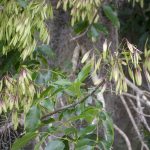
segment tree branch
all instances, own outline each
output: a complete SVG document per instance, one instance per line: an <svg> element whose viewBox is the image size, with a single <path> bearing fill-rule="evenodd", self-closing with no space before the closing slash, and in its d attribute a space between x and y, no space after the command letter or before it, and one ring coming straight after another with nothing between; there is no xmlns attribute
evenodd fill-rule
<svg viewBox="0 0 150 150"><path fill-rule="evenodd" d="M85 96L85 97L78 101L72 104L59 108L54 111L47 114L42 117L41 116L41 120L43 120L47 118L48 117L60 112L70 108L74 107L79 104L84 102L88 97L92 95L97 91L99 87L103 85L105 82L105 80L104 80L97 86L96 87L90 94L89 94Z"/></svg>
<svg viewBox="0 0 150 150"><path fill-rule="evenodd" d="M128 148L128 150L132 150L131 144L129 139L125 133L116 125L114 123L114 127L117 132L118 130L118 132L124 139Z"/></svg>
<svg viewBox="0 0 150 150"><path fill-rule="evenodd" d="M147 96L146 98L144 94L141 99L140 97L140 100L141 102L149 107L150 107L150 101L148 101ZM138 98L136 96L129 93L124 93L123 91L122 95L129 97L135 100Z"/></svg>
<svg viewBox="0 0 150 150"><path fill-rule="evenodd" d="M139 114L139 117L149 132L150 132L150 128L147 122L147 121L143 115ZM140 96L141 95L137 94L137 98L136 101L137 99L137 103L138 111L141 113L143 113L143 109L141 105L140 98Z"/></svg>
<svg viewBox="0 0 150 150"><path fill-rule="evenodd" d="M143 93L145 92L140 89L134 84L129 80L126 78L125 79L125 80L128 86L130 87L141 96L141 95L145 94Z"/></svg>
<svg viewBox="0 0 150 150"><path fill-rule="evenodd" d="M137 125L136 124L136 123L130 110L123 96L120 96L122 102L128 114L131 121L136 132L141 143L146 150L150 150L149 149L147 145L144 141L141 135Z"/></svg>
<svg viewBox="0 0 150 150"><path fill-rule="evenodd" d="M131 98L128 98L130 103L131 103L131 104L133 108L137 113L142 115L146 117L150 117L150 115L143 113L139 112L136 107Z"/></svg>

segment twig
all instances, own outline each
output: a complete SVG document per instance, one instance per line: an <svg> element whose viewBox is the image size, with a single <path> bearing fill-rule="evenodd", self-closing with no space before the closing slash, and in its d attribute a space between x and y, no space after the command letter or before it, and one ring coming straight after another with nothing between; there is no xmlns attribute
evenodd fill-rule
<svg viewBox="0 0 150 150"><path fill-rule="evenodd" d="M125 80L129 87L130 87L141 96L144 94L144 93L145 92L140 89L134 84L129 80L126 78L125 79Z"/></svg>
<svg viewBox="0 0 150 150"><path fill-rule="evenodd" d="M114 124L115 131L116 129L118 132L124 139L128 148L128 150L132 150L131 144L129 139L125 133L116 125Z"/></svg>
<svg viewBox="0 0 150 150"><path fill-rule="evenodd" d="M74 107L79 104L84 102L88 97L92 95L97 91L99 87L103 85L105 82L105 80L103 80L91 93L85 96L85 97L78 101L72 104L59 108L54 111L47 114L42 117L41 116L41 120L43 120L47 118L48 117L60 112L70 108Z"/></svg>
<svg viewBox="0 0 150 150"><path fill-rule="evenodd" d="M143 95L141 99L140 97L140 100L141 102L149 107L150 107L150 101L148 101L146 97ZM122 95L132 98L135 100L137 99L137 97L129 93L124 93L123 91Z"/></svg>
<svg viewBox="0 0 150 150"><path fill-rule="evenodd" d="M150 102L144 94L142 97L142 99L143 103L150 107Z"/></svg>
<svg viewBox="0 0 150 150"><path fill-rule="evenodd" d="M139 112L133 102L130 98L128 98L130 103L131 103L131 104L133 108L137 113L142 115L146 117L150 117L150 115L143 113Z"/></svg>
<svg viewBox="0 0 150 150"><path fill-rule="evenodd" d="M89 29L89 26L84 32L70 39L72 40L69 41L74 41L84 36L84 34L85 36Z"/></svg>
<svg viewBox="0 0 150 150"><path fill-rule="evenodd" d="M139 114L139 116L141 120L149 132L150 132L150 128L147 122L147 121L143 115ZM140 98L139 94L137 94L137 98L136 101L137 99L137 104L139 112L142 113L143 113L143 109L141 105Z"/></svg>
<svg viewBox="0 0 150 150"><path fill-rule="evenodd" d="M149 150L148 146L146 145L141 135L137 125L136 124L136 123L130 110L123 96L120 96L122 102L128 114L131 121L136 132L141 143L146 150Z"/></svg>
<svg viewBox="0 0 150 150"><path fill-rule="evenodd" d="M139 88L128 79L126 77L125 80L128 86L132 88L135 92L141 96L144 96L147 95L145 96L150 97L150 92L143 90L142 90ZM149 101L149 103L150 103L150 102Z"/></svg>

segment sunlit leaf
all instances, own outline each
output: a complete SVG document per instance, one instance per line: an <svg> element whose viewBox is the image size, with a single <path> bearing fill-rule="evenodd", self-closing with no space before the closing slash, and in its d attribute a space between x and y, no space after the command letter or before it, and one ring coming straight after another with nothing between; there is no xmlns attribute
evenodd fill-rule
<svg viewBox="0 0 150 150"><path fill-rule="evenodd" d="M88 76L91 70L91 63L89 63L85 65L79 73L77 79L78 80L81 82L83 82Z"/></svg>
<svg viewBox="0 0 150 150"><path fill-rule="evenodd" d="M32 106L26 116L25 123L25 129L28 131L35 131L39 125L41 121L40 120L40 109L36 106Z"/></svg>
<svg viewBox="0 0 150 150"><path fill-rule="evenodd" d="M85 53L81 61L81 63L84 63L88 58L91 51L89 51Z"/></svg>
<svg viewBox="0 0 150 150"><path fill-rule="evenodd" d="M96 126L94 125L90 125L82 129L81 127L79 134L78 132L79 137L81 137L87 135L91 133L93 133L96 128Z"/></svg>
<svg viewBox="0 0 150 150"><path fill-rule="evenodd" d="M58 85L64 86L71 85L71 82L69 80L65 79L61 79L55 82L54 83Z"/></svg>
<svg viewBox="0 0 150 150"><path fill-rule="evenodd" d="M94 141L90 139L86 138L82 138L84 139L79 139L76 145L76 149L79 150L85 149L86 150L91 150L92 146L93 144L94 146Z"/></svg>
<svg viewBox="0 0 150 150"><path fill-rule="evenodd" d="M141 85L142 83L142 77L141 73L139 69L136 69L135 72L135 78L137 85Z"/></svg>
<svg viewBox="0 0 150 150"><path fill-rule="evenodd" d="M11 149L12 150L19 150L24 147L24 146L38 135L38 133L34 132L30 132L26 134L22 137L17 139L14 143Z"/></svg>

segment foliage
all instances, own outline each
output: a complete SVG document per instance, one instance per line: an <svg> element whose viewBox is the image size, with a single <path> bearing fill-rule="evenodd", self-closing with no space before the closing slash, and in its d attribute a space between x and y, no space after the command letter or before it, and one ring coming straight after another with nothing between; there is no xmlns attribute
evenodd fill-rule
<svg viewBox="0 0 150 150"><path fill-rule="evenodd" d="M32 2L24 1L15 1L13 0L9 1L3 0L0 2L1 8L0 19L3 20L0 24L0 45L1 51L0 53L2 66L1 75L1 101L0 112L12 111L12 121L17 129L18 122L18 113L23 111L25 115L29 110L32 104L34 97L36 93L36 88L33 82L32 75L35 71L33 66L31 70L27 69L33 64L35 68L35 63L32 63L33 58L32 54L38 42L38 38L44 42L49 41L49 37L45 23L45 19L51 16L52 18L52 7L50 4L46 4L45 1L30 1ZM29 63L26 62L31 62Z"/></svg>
<svg viewBox="0 0 150 150"><path fill-rule="evenodd" d="M63 8L66 12L66 10L71 8L71 12L70 13L72 17L71 20L71 25L73 25L77 22L86 20L86 19L90 22L88 23L97 22L99 18L99 16L97 12L98 10L97 9L101 4L102 3L101 0L95 0L93 1L89 0L84 1L86 2L79 1L81 0L77 0L71 1L73 0L68 0L62 1L64 0L59 0L57 7L58 7L62 4L63 4Z"/></svg>
<svg viewBox="0 0 150 150"><path fill-rule="evenodd" d="M25 146L28 142L29 141L33 139L37 136L38 133L34 132L30 132L32 133L27 133L25 136L20 139L17 140L12 148L12 150L14 150L21 149L19 148Z"/></svg>
<svg viewBox="0 0 150 150"><path fill-rule="evenodd" d="M134 84L141 86L143 81L142 72L144 72L146 78L150 83L150 51L146 45L143 53L126 39L123 46L119 47L113 54L107 40L104 42L102 51L88 51L81 60L83 67L74 80L70 80L68 76L58 69L53 70L49 68L48 59L52 59L54 55L51 48L47 45L49 42L49 34L45 20L53 17L53 10L51 4L46 1L40 0L34 0L30 1L24 0L0 0L0 20L4 20L0 22L0 55L1 59L0 86L0 114L12 113L12 122L16 130L23 113L24 117L23 120L24 122L25 134L20 138L16 140L12 147L13 150L17 150L24 147L29 141L35 138L40 139L35 148L35 150L39 148L50 136L54 140L49 140L45 148L48 150L69 149L71 143L76 150L87 149L92 150L94 149L107 150L111 149L114 139L114 132L113 123L110 116L105 110L103 104L95 98L94 94L102 93L109 88L108 84L115 87L116 94L122 94L122 92L127 92L127 84L126 75L129 75ZM98 39L100 31L107 35L109 34L107 29L100 21L98 12L100 7L105 16L116 29L119 29L120 23L115 9L110 5L106 5L100 0L85 0L85 4L79 0L59 0L57 5L58 9L62 5L64 10L70 12L71 18L71 24L76 34L80 35L84 33L94 42ZM93 86L85 88L87 78L95 78L98 72L105 72L102 76L95 81ZM64 103L59 108L60 103ZM143 0L140 5L143 6Z"/></svg>
<svg viewBox="0 0 150 150"><path fill-rule="evenodd" d="M81 149L86 146L92 149L95 147L102 149L105 147L105 149L110 148L113 142L114 134L112 123L112 121L107 113L103 111L101 103L95 101L97 106L90 106L90 103L85 104L85 103L80 104L73 108L63 110L59 113L57 117L51 116L47 118L41 119L41 116L47 112L54 111L55 106L57 102L57 97L60 95L67 98L65 103L69 104L77 100L76 98L80 99L87 93L82 87L83 82L90 72L92 66L88 64L82 69L77 78L72 82L66 79L61 79L59 75L57 75L59 78L55 82L51 82L48 88L43 91L40 95L39 99L35 99L35 105L32 106L27 114L25 122L25 127L27 134L26 134L15 142L12 149L16 150L22 147L31 140L31 137L35 137L35 135L41 139L41 141L36 148L37 150L40 146L48 136L54 136L58 140L50 141L45 149L59 149L60 145L62 148L66 148L66 142L73 143L77 149ZM103 126L104 128L105 138L101 135L95 132ZM44 132L39 130L44 126L48 126ZM54 79L50 79L51 81ZM90 92L92 91L87 91ZM56 145L57 142L57 147Z"/></svg>
<svg viewBox="0 0 150 150"><path fill-rule="evenodd" d="M100 10L99 10L102 6L105 15L117 29L120 25L117 15L116 10L112 9L111 5L106 5L102 3L102 0L95 0L93 1L89 0L85 0L85 3L79 0L73 0L75 1L69 0L59 0L58 3L57 8L58 8L62 5L64 10L66 11L68 10L70 11L71 19L71 24L74 28L75 33L77 33L79 34L83 32L87 32L88 37L92 39L93 43L94 42L98 39L100 31L106 35L108 34L107 28L102 24L99 22L100 18L99 13Z"/></svg>
<svg viewBox="0 0 150 150"><path fill-rule="evenodd" d="M90 104L83 103L73 108L62 110L58 115L58 117L51 116L46 119L42 119L42 116L50 111L54 111L55 107L56 107L60 96L64 96L68 105L82 98L87 94L91 92L90 90L87 91L82 87L85 80L89 75L92 67L91 63L86 64L73 82L69 81L63 74L58 71L52 70L49 69L47 60L53 56L51 49L45 44L49 42L49 34L44 20L52 16L52 6L44 1L24 1L20 0L16 1L13 0L9 1L1 1L0 3L2 9L1 10L0 18L4 20L0 25L1 32L0 40L2 64L6 64L0 68L2 68L1 75L1 93L0 110L2 114L12 113L12 123L14 124L14 128L17 129L22 114L24 115L25 121L25 128L26 134L15 142L12 149L16 150L23 147L31 140L36 137L40 138L41 140L35 148L38 149L48 136L53 136L57 139L50 141L45 149L52 149L67 148L69 143L73 143L77 149L81 149L87 147L91 149L95 147L99 148L106 147L110 148L113 142L114 133L111 119L107 113L103 111L102 107L98 102L96 106L90 106ZM105 138L96 131L101 128L102 125L104 128ZM46 126L46 130L43 134L40 129L44 126ZM37 46L38 41L45 43L43 45ZM91 19L90 14L83 13L90 19ZM58 133L64 135L59 137ZM79 123L81 127L76 126ZM94 6L90 6L94 10ZM98 24L96 28L100 28Z"/></svg>
<svg viewBox="0 0 150 150"><path fill-rule="evenodd" d="M2 8L0 16L0 19L3 20L0 25L1 30L0 35L0 40L2 43L2 54L6 55L9 51L16 49L20 52L20 56L23 60L32 53L36 46L36 39L35 34L39 34L40 39L44 42L49 41L49 36L44 21L46 19L50 16L52 16L52 9L51 5L47 5L44 1L35 2L33 1L29 2L25 1L23 6L20 0L19 2L11 0L11 1L2 0L1 3Z"/></svg>
<svg viewBox="0 0 150 150"><path fill-rule="evenodd" d="M127 41L127 45L122 48L122 52L116 51L115 52L113 55L110 50L110 44L109 46L106 40L103 45L103 51L98 53L99 58L97 60L97 55L94 56L90 58L88 58L90 54L90 51L87 52L84 56L82 60L82 63L84 63L87 59L92 62L94 70L90 75L94 77L97 73L97 71L99 71L103 72L103 69L107 68L108 72L106 70L105 73L105 78L108 78L108 80L116 82L115 83L116 89L116 93L118 93L127 92L127 89L126 76L129 75L132 81L138 85L140 86L142 83L142 72L145 72L145 75L148 80L149 83L150 81L150 68L149 70L150 63L149 65L150 50L146 49L148 48L146 46L145 49L144 53L140 51L133 45ZM102 77L98 79L97 79L95 83L96 84L97 84L103 80ZM128 71L128 75L127 73Z"/></svg>

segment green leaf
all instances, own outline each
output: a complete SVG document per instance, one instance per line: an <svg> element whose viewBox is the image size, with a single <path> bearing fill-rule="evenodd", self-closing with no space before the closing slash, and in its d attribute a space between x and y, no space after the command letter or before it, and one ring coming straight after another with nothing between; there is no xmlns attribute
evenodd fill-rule
<svg viewBox="0 0 150 150"><path fill-rule="evenodd" d="M53 91L55 92L51 93L51 97L60 92L64 89L63 88L59 88L55 90Z"/></svg>
<svg viewBox="0 0 150 150"><path fill-rule="evenodd" d="M90 27L90 29L87 34L90 39L91 37L92 42L96 42L97 39L99 35L99 33L93 25Z"/></svg>
<svg viewBox="0 0 150 150"><path fill-rule="evenodd" d="M32 69L30 70L35 69L39 68L40 64L41 63L37 60L33 60L35 59L31 60L28 60L24 62L24 65L28 66L28 69Z"/></svg>
<svg viewBox="0 0 150 150"><path fill-rule="evenodd" d="M128 65L128 69L129 75L133 81L134 83L135 81L135 80L133 72L129 66Z"/></svg>
<svg viewBox="0 0 150 150"><path fill-rule="evenodd" d="M86 122L87 120L90 124L95 118L96 117L99 115L99 108L93 107L89 107L81 114L86 116L85 118Z"/></svg>
<svg viewBox="0 0 150 150"><path fill-rule="evenodd" d="M41 107L42 106L48 110L49 111L53 111L54 109L54 105L52 101L53 100L46 99L40 102Z"/></svg>
<svg viewBox="0 0 150 150"><path fill-rule="evenodd" d="M48 81L50 81L51 77L51 71L49 70L47 71L39 72L36 79L36 83L38 84L42 84L43 86L43 84L47 85Z"/></svg>
<svg viewBox="0 0 150 150"><path fill-rule="evenodd" d="M102 32L106 35L108 35L108 31L106 27L102 24L98 23L94 23L93 25L96 29L97 31Z"/></svg>
<svg viewBox="0 0 150 150"><path fill-rule="evenodd" d="M64 133L67 135L76 133L77 132L76 128L70 127L72 128L69 128L65 129Z"/></svg>
<svg viewBox="0 0 150 150"><path fill-rule="evenodd" d="M74 121L80 119L85 119L87 122L91 123L99 113L99 110L97 108L91 107L89 109L89 107L79 115L75 116L71 118L70 117L70 121Z"/></svg>
<svg viewBox="0 0 150 150"><path fill-rule="evenodd" d="M46 150L64 150L65 146L63 142L59 140L52 140L54 141L50 141L47 145L45 149Z"/></svg>
<svg viewBox="0 0 150 150"><path fill-rule="evenodd" d="M35 131L40 124L41 120L40 122L40 109L36 106L32 106L26 116L25 123L25 127L26 131Z"/></svg>
<svg viewBox="0 0 150 150"><path fill-rule="evenodd" d="M73 83L66 89L65 88L65 92L68 92L66 93L72 96L75 96L80 97L81 95L81 91L80 86L81 88L81 82L77 81Z"/></svg>
<svg viewBox="0 0 150 150"><path fill-rule="evenodd" d="M12 71L13 73L16 69L16 72L18 68L18 64L20 64L20 58L19 60L20 53L18 51L14 52L16 51L12 51L6 54L8 55L6 56L1 57L1 62L2 64L0 66L0 76L5 73L8 72Z"/></svg>
<svg viewBox="0 0 150 150"><path fill-rule="evenodd" d="M101 111L99 115L99 116L101 119L102 120L106 120L106 117L105 112Z"/></svg>
<svg viewBox="0 0 150 150"><path fill-rule="evenodd" d="M113 9L108 5L104 5L103 8L103 10L106 16L112 23L115 27L119 28L120 27L120 23L116 13L117 12L113 11Z"/></svg>
<svg viewBox="0 0 150 150"><path fill-rule="evenodd" d="M83 21L76 23L74 26L74 32L79 34L85 31L87 28L89 24L88 21Z"/></svg>
<svg viewBox="0 0 150 150"><path fill-rule="evenodd" d="M99 142L103 145L104 149L106 149L107 150L111 148L114 141L114 132L113 123L111 119L108 115L108 114L104 112L103 114L105 114L106 118L105 120L102 120L103 126L104 127L105 139ZM102 119L101 117L100 119Z"/></svg>
<svg viewBox="0 0 150 150"><path fill-rule="evenodd" d="M46 125L44 124L49 124L55 122L55 119L54 118L50 118L47 120L42 121L42 124Z"/></svg>
<svg viewBox="0 0 150 150"><path fill-rule="evenodd" d="M38 47L37 48L36 50L41 54L47 57L52 59L53 57L54 59L55 55L53 51L49 45L46 45L44 44Z"/></svg>
<svg viewBox="0 0 150 150"><path fill-rule="evenodd" d="M96 38L100 35L99 34L94 26L91 26L91 36Z"/></svg>
<svg viewBox="0 0 150 150"><path fill-rule="evenodd" d="M94 125L90 125L86 127L81 129L79 133L78 132L79 137L83 137L83 136L93 133L96 128L96 126Z"/></svg>
<svg viewBox="0 0 150 150"><path fill-rule="evenodd" d="M70 85L72 83L68 80L64 79L61 79L53 83L58 85L65 86Z"/></svg>
<svg viewBox="0 0 150 150"><path fill-rule="evenodd" d="M29 142L37 136L39 134L36 132L31 132L24 135L24 136L16 140L13 145L11 149L12 150L19 150L23 147Z"/></svg>
<svg viewBox="0 0 150 150"><path fill-rule="evenodd" d="M48 136L48 133L46 134L45 135L40 141L41 142L36 143L35 148L34 146L34 150L39 150L41 145L43 144L41 143L45 143L44 142Z"/></svg>
<svg viewBox="0 0 150 150"><path fill-rule="evenodd" d="M49 91L50 92L52 88L51 84L50 86L46 88L47 89L42 92L40 97L42 98L48 95Z"/></svg>
<svg viewBox="0 0 150 150"><path fill-rule="evenodd" d="M78 150L94 150L94 147L87 145L85 145L83 146L75 149Z"/></svg>
<svg viewBox="0 0 150 150"><path fill-rule="evenodd" d="M94 141L90 139L86 138L82 138L84 139L80 138L77 143L76 146L76 148L80 148L86 145L86 146L89 145L93 145L93 143Z"/></svg>
<svg viewBox="0 0 150 150"><path fill-rule="evenodd" d="M67 140L67 136L65 135L61 138L63 138L62 141L63 142L65 146L64 150L70 150L69 147L69 141Z"/></svg>
<svg viewBox="0 0 150 150"><path fill-rule="evenodd" d="M91 63L87 63L82 69L79 73L77 79L78 81L83 82L88 76L91 70Z"/></svg>

